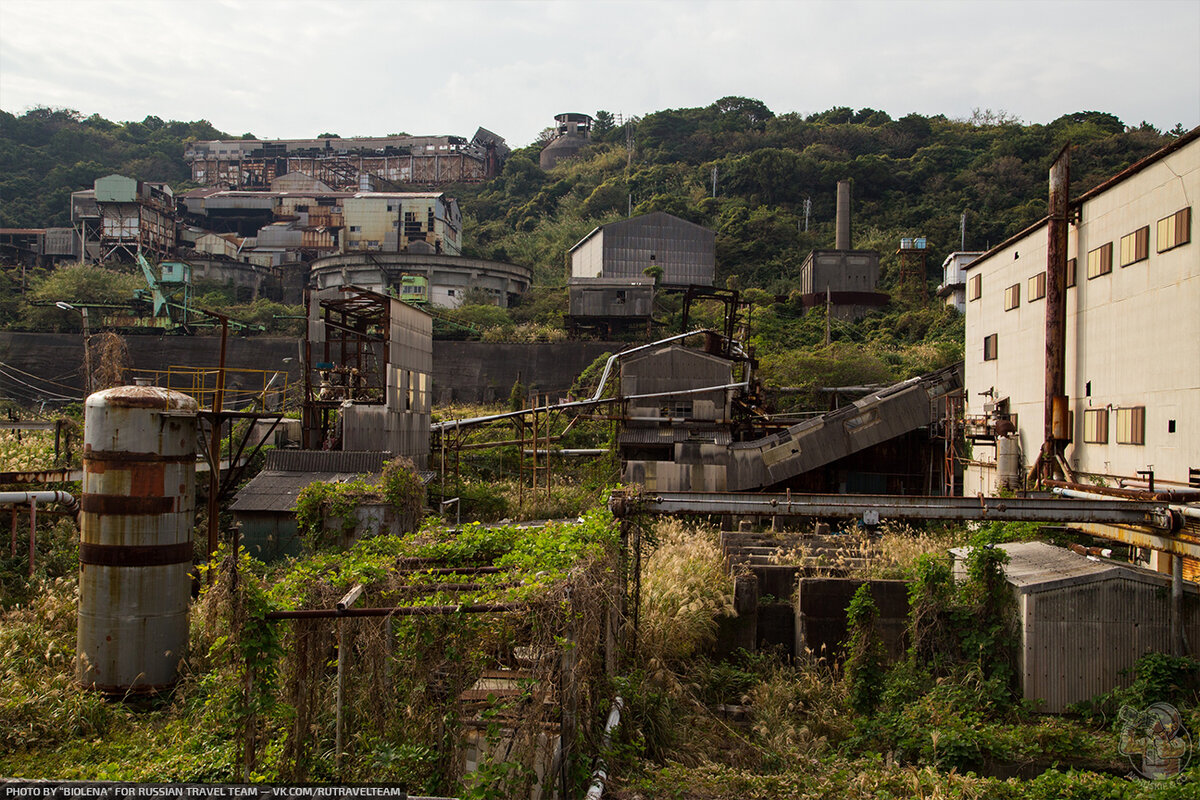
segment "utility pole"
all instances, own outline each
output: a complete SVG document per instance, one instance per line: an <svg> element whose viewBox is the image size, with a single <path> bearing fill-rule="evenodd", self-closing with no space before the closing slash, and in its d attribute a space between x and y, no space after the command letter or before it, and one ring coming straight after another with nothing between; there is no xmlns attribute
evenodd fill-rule
<svg viewBox="0 0 1200 800"><path fill-rule="evenodd" d="M811 208L811 199L806 196L803 203L804 213L804 232L808 233L809 227L809 219Z"/></svg>
<svg viewBox="0 0 1200 800"><path fill-rule="evenodd" d="M960 216L960 235L961 239L960 244L960 250L965 251L965 238L966 216L965 209Z"/></svg>
<svg viewBox="0 0 1200 800"><path fill-rule="evenodd" d="M718 167L714 165L711 170L712 192L712 197L715 198L716 196L717 189Z"/></svg>
<svg viewBox="0 0 1200 800"><path fill-rule="evenodd" d="M54 304L60 309L81 312L82 323L84 354L84 394L85 400L92 392L92 370L89 339L90 340L88 308L84 307L77 307L67 302L59 301Z"/></svg>
<svg viewBox="0 0 1200 800"><path fill-rule="evenodd" d="M826 291L826 304L825 335L824 339L825 345L829 345L831 340L830 316L831 310L831 295L830 288L827 284Z"/></svg>

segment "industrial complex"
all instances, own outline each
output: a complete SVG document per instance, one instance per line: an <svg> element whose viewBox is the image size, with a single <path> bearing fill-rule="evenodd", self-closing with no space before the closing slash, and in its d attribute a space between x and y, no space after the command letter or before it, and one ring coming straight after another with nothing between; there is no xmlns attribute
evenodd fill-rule
<svg viewBox="0 0 1200 800"><path fill-rule="evenodd" d="M468 302L515 307L534 286L530 267L464 255L464 217L449 185L491 180L509 155L503 139L481 128L474 136L195 141L184 154L198 187L175 196L169 186L111 174L71 196L72 229L0 231L0 245L35 263L135 261L145 269L155 316L191 333L198 313L171 292L202 275L304 305L303 336L262 357L262 376L239 375L229 360L230 321L206 311L219 357L185 369L169 364L135 384L92 392L86 402L81 471L3 476L30 489L0 498L16 512L50 502L79 513L79 588L76 682L108 696L154 693L175 685L187 649L192 565L239 543L264 562L299 557L308 546L296 502L308 486L365 483L411 461L413 484L456 542L485 535L461 518L465 503L488 504L501 480L516 481L520 499L548 497L577 459L604 459L620 482L607 506L620 559L597 570L597 613L571 615L579 573L533 617L531 598L543 573L508 574L517 557L480 546L461 557L450 546L392 558L387 576L345 587L339 603L278 608L262 620L338 625L321 652L297 633L287 646L312 647L310 663L336 667L337 757L343 754L343 658L368 658L368 644L349 645L341 623L357 614L383 619L375 647L391 655L406 617L450 619L431 640L434 650L468 614L530 615L511 640L487 641L496 664L461 681L450 658L438 666L421 692L457 699L459 716L443 720L458 772L473 772L491 752L525 742L531 797L556 797L555 782L583 752L575 714L600 716L575 674L612 680L638 633L644 534L660 516L702 517L719 523L721 560L734 594L709 646L717 653L768 651L788 661L841 656L849 644L847 603L863 585L876 597L881 663L910 651L909 607L921 599L900 580L878 580L881 524L1040 522L1086 543L1003 542L1002 582L1015 607L1014 694L1052 715L1129 682L1125 675L1147 651L1196 656L1200 632L1200 255L1193 233L1195 197L1200 197L1200 128L1079 195L1071 196L1068 147L1049 168L1047 217L986 251L957 250L946 257L935 310L965 324L964 360L882 385L767 387L751 340L752 312L736 289L718 287L718 232L660 210L599 225L563 253L567 328L606 342L559 341L540 356L572 374L552 387L530 344L472 342L479 362L505 362L516 379L489 390L507 406L466 412L437 403L483 381L479 366L452 372L437 361L465 351L435 348L433 312ZM800 318L852 323L908 292L926 293L926 240L905 237L896 252L899 273L883 281L879 251L854 247L849 180L836 185L836 238L801 259L791 303ZM321 522L345 549L362 539L417 530L380 510L391 490L374 488L368 504L346 512L327 502ZM550 170L590 142L591 116L560 113L540 166ZM794 414L776 412L771 389L818 392L829 404ZM966 579L971 550L942 546L948 581ZM664 331L659 319L665 297L681 309L679 329ZM465 463L484 454L479 489L460 479ZM694 303L720 306L720 321L695 324ZM202 495L208 542L192 542ZM82 477L80 498L47 487ZM469 596L497 574L510 581ZM380 606L354 608L366 591Z"/></svg>

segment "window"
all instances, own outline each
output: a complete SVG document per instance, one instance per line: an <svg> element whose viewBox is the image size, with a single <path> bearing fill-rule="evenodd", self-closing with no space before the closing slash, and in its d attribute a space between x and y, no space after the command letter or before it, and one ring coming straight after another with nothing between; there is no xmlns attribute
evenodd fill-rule
<svg viewBox="0 0 1200 800"><path fill-rule="evenodd" d="M1076 286L1077 262L1077 258L1070 258L1067 263L1066 283L1065 284L1066 288L1070 288Z"/></svg>
<svg viewBox="0 0 1200 800"><path fill-rule="evenodd" d="M981 274L977 274L972 276L969 282L969 300L978 300L981 296Z"/></svg>
<svg viewBox="0 0 1200 800"><path fill-rule="evenodd" d="M984 361L996 360L997 356L997 334L988 335L984 340Z"/></svg>
<svg viewBox="0 0 1200 800"><path fill-rule="evenodd" d="M1120 243L1120 265L1123 267L1148 258L1149 226L1145 226L1121 238Z"/></svg>
<svg viewBox="0 0 1200 800"><path fill-rule="evenodd" d="M1044 298L1046 293L1046 273L1042 272L1032 277L1028 280L1027 292L1028 300L1032 301Z"/></svg>
<svg viewBox="0 0 1200 800"><path fill-rule="evenodd" d="M1089 252L1087 258L1087 277L1089 280L1111 272L1112 266L1112 258L1113 244L1110 242Z"/></svg>
<svg viewBox="0 0 1200 800"><path fill-rule="evenodd" d="M358 232L361 230L360 226L350 226L350 232Z"/></svg>
<svg viewBox="0 0 1200 800"><path fill-rule="evenodd" d="M1004 306L1006 311L1012 310L1020 306L1020 288L1019 284L1015 284L1005 289L1005 297Z"/></svg>
<svg viewBox="0 0 1200 800"><path fill-rule="evenodd" d="M1108 410L1104 408L1099 409L1088 409L1084 411L1084 443L1108 443Z"/></svg>
<svg viewBox="0 0 1200 800"><path fill-rule="evenodd" d="M1157 252L1161 253L1173 248L1190 242L1191 207L1181 209L1181 210L1172 215L1158 221L1157 228Z"/></svg>
<svg viewBox="0 0 1200 800"><path fill-rule="evenodd" d="M1145 418L1145 407L1129 407L1116 409L1116 438L1118 444L1131 444L1140 445L1144 444Z"/></svg>

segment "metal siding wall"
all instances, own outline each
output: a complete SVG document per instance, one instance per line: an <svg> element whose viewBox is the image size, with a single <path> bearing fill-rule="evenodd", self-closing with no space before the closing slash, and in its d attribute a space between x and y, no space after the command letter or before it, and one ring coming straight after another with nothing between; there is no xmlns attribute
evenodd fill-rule
<svg viewBox="0 0 1200 800"><path fill-rule="evenodd" d="M1024 697L1043 700L1040 711L1062 713L1068 706L1120 686L1127 686L1132 678L1121 671L1131 669L1145 652L1171 652L1169 589L1127 577L1118 577L1080 585L1057 588L1026 594L1023 664ZM1200 617L1195 590L1185 598L1185 628L1189 641L1200 642Z"/></svg>
<svg viewBox="0 0 1200 800"><path fill-rule="evenodd" d="M643 277L645 269L653 264L662 268L664 272L662 283L666 285L713 285L715 258L715 233L664 215L652 214L645 218L636 218L606 226L603 232L603 277Z"/></svg>

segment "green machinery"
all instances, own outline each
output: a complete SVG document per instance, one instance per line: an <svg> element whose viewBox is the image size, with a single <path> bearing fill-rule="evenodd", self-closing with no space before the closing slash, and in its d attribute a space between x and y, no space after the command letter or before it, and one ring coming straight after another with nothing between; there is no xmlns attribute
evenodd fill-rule
<svg viewBox="0 0 1200 800"><path fill-rule="evenodd" d="M100 319L102 327L133 332L163 331L167 333L189 335L203 328L219 327L221 315L195 306L192 297L192 266L183 261L163 261L157 272L139 251L136 258L148 286L136 290L127 303L99 303L71 302L71 307L92 312ZM262 326L246 324L228 320L230 331L245 333L265 330Z"/></svg>

